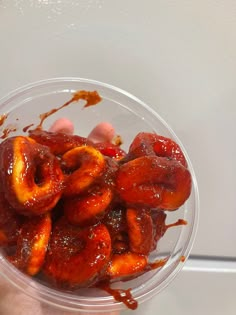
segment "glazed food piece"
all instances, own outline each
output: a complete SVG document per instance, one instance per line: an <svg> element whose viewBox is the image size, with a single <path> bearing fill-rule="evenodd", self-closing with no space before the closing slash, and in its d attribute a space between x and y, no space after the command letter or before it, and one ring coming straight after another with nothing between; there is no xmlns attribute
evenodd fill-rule
<svg viewBox="0 0 236 315"><path fill-rule="evenodd" d="M16 250L15 254L9 257L9 260L19 269L31 276L36 275L41 269L44 263L45 257L47 250L48 244L50 237L52 224L50 215L48 213L40 216L35 216L32 218L27 218L20 228L19 234L17 238Z"/></svg>
<svg viewBox="0 0 236 315"><path fill-rule="evenodd" d="M59 131L60 132L51 132L39 129L34 129L36 130L30 130L29 133L30 138L34 139L37 143L41 144L48 147L53 154L57 155L61 155L68 151L68 150L81 146L85 145L90 144L90 141L86 138L75 135L73 135Z"/></svg>
<svg viewBox="0 0 236 315"><path fill-rule="evenodd" d="M93 224L100 221L104 216L106 210L110 204L113 198L113 193L110 187L106 187L96 186L87 193L82 196L78 196L73 198L67 198L64 202L64 211L65 215L70 223L73 224L82 226L86 225Z"/></svg>
<svg viewBox="0 0 236 315"><path fill-rule="evenodd" d="M73 134L74 127L67 119L60 119L54 123L49 132L42 129L43 122L53 111L42 114L40 125L35 130L30 129L27 136L9 137L0 144L0 244L5 250L9 261L22 271L30 276L39 277L48 284L59 289L73 290L83 287L100 287L133 309L138 305L132 298L130 290L112 290L110 284L117 281L127 281L153 269L161 268L167 261L169 257L155 261L148 260L152 251L157 250L159 241L170 227L187 224L183 219L171 224L166 224L167 213L176 210L184 204L191 192L191 175L188 169L185 157L180 148L173 140L154 134L143 132L137 134L126 153L121 147L122 141L116 141L113 127L108 123L101 123L86 137ZM94 94L91 103L88 95L84 91L75 95L75 100L82 96L90 106L97 102L99 98ZM73 98L55 111L74 101Z"/></svg>
<svg viewBox="0 0 236 315"><path fill-rule="evenodd" d="M63 187L63 181L64 177L57 158L51 153L48 147L39 144L29 137L18 136L9 138L2 142L0 146L1 189L10 205L18 212L22 214L29 215L35 214L38 215L42 214L52 209L60 199Z"/></svg>
<svg viewBox="0 0 236 315"><path fill-rule="evenodd" d="M52 234L46 259L43 269L44 274L54 283L60 287L71 288L69 289L85 286L90 286L94 283L109 261L111 250L111 242L110 235L105 225L100 223L96 225L86 227L81 229L80 227L71 225L63 218L58 222L56 223Z"/></svg>
<svg viewBox="0 0 236 315"><path fill-rule="evenodd" d="M137 254L133 252L126 252L122 254L114 254L109 262L108 266L106 270L106 276L111 280L117 279L118 280L128 278L128 279L132 278L133 275L137 276L141 274L145 269L148 263L148 259L146 255Z"/></svg>
<svg viewBox="0 0 236 315"><path fill-rule="evenodd" d="M68 176L63 193L66 197L78 195L84 191L89 189L96 179L101 177L104 171L105 167L105 160L102 154L97 150L90 146L80 146L66 152L62 157L61 163L63 167L66 171L70 173L70 176Z"/></svg>
<svg viewBox="0 0 236 315"><path fill-rule="evenodd" d="M151 251L153 243L153 224L151 216L150 211L143 209L139 209L127 208L126 213L126 217L128 229L129 246L131 251L138 254L148 255Z"/></svg>
<svg viewBox="0 0 236 315"><path fill-rule="evenodd" d="M156 155L157 156L173 159L179 162L184 166L187 167L187 162L183 153L181 149L177 143L171 139L152 133L140 132L134 139L129 149L129 155L133 158L144 156Z"/></svg>
<svg viewBox="0 0 236 315"><path fill-rule="evenodd" d="M16 244L20 229L23 220L22 219L11 206L6 199L4 193L0 191L0 246L13 246Z"/></svg>
<svg viewBox="0 0 236 315"><path fill-rule="evenodd" d="M167 210L176 210L187 200L191 192L191 175L188 169L178 162L178 161L151 155L149 156L142 156L129 161L121 166L119 169L116 181L117 190L123 200L129 205L134 205L138 207L160 208Z"/></svg>

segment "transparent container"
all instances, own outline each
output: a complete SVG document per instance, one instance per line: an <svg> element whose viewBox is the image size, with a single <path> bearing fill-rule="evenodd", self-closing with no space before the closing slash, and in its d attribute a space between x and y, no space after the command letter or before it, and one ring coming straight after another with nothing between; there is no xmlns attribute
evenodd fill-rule
<svg viewBox="0 0 236 315"><path fill-rule="evenodd" d="M114 127L117 134L121 135L123 142L122 148L127 149L135 136L141 131L152 132L171 138L179 144L185 155L192 178L192 191L190 197L184 205L176 211L168 213L166 222L173 222L180 218L186 220L189 224L169 229L158 243L158 248L150 254L152 260L169 257L168 261L165 266L148 272L135 279L125 282L118 282L114 284L114 288L132 288L131 294L138 303L143 303L164 289L175 277L184 266L184 262L181 258L187 259L193 244L197 228L199 208L199 200L197 184L192 164L182 144L170 127L153 109L132 95L120 89L110 85L86 79L76 78L57 78L37 82L23 87L16 90L0 100L0 114L8 113L8 117L0 132L7 126L17 130L8 136L23 135L23 128L33 123L37 125L39 123L41 114L61 105L70 99L73 93L79 90L96 90L102 96L102 102L94 106L83 108L83 101L74 103L51 116L44 123L43 128L48 129L57 118L68 117L76 125L75 133L86 137L95 125L103 121L110 122ZM81 289L74 292L66 292L55 289L48 285L26 275L19 271L6 260L3 249L0 249L0 273L14 285L31 297L58 307L63 310L79 312L99 312L103 313L125 309L127 307L122 303L115 301L113 297L98 289Z"/></svg>

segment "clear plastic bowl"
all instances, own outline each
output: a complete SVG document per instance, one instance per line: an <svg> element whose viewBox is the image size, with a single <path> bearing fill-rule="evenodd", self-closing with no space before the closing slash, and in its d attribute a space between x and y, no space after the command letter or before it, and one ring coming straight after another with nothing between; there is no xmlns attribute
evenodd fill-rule
<svg viewBox="0 0 236 315"><path fill-rule="evenodd" d="M199 208L199 200L197 184L192 164L182 144L170 127L154 110L132 95L116 87L95 81L78 78L57 78L37 82L23 87L16 90L0 100L0 114L9 113L5 126L1 126L1 131L8 125L17 128L16 132L10 134L10 136L23 134L23 128L32 123L36 125L40 122L39 115L61 105L71 98L72 93L79 90L97 90L102 97L102 102L94 106L83 108L83 102L74 103L51 116L45 122L43 126L46 130L57 118L64 117L70 118L76 127L75 133L86 137L96 124L102 121L110 122L115 128L117 134L121 135L123 142L123 148L127 150L135 135L141 131L153 132L173 139L179 144L185 154L192 177L192 191L190 197L184 205L176 211L168 213L166 222L173 222L180 218L186 220L189 224L169 229L159 242L158 247L151 255L152 260L169 257L168 261L165 266L148 272L135 279L125 282L119 282L115 284L115 288L131 288L134 299L141 303L151 298L166 287L175 277L185 264L180 260L183 255L187 259L193 244L197 228ZM116 301L102 290L96 289L83 289L72 293L56 290L34 278L29 277L18 270L7 261L4 255L3 248L0 252L0 273L13 284L31 297L58 307L65 310L88 312L106 312L125 309L124 304Z"/></svg>

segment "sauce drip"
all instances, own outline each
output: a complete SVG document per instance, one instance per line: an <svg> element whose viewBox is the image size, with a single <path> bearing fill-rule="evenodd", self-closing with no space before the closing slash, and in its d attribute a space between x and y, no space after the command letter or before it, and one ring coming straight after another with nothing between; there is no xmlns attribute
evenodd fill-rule
<svg viewBox="0 0 236 315"><path fill-rule="evenodd" d="M74 102L81 100L81 99L86 101L86 103L83 108L88 107L94 105L95 105L101 101L101 98L97 91L86 91L82 90L74 93L73 97L68 101L59 107L51 110L40 115L40 122L36 129L41 129L44 121L45 121L46 118L57 112L63 108Z"/></svg>
<svg viewBox="0 0 236 315"><path fill-rule="evenodd" d="M16 128L14 127L9 126L11 127L6 127L3 131L1 137L0 135L0 139L6 139L11 132L15 132L16 130Z"/></svg>
<svg viewBox="0 0 236 315"><path fill-rule="evenodd" d="M106 281L106 282L99 283L99 285L97 287L105 291L112 296L116 301L124 303L128 308L133 310L137 309L138 305L138 303L133 297L131 293L131 289L112 289L109 282Z"/></svg>
<svg viewBox="0 0 236 315"><path fill-rule="evenodd" d="M165 226L165 231L170 228L173 227L184 225L187 225L187 221L182 219L177 220L175 223L174 223L166 225Z"/></svg>
<svg viewBox="0 0 236 315"><path fill-rule="evenodd" d="M6 120L8 116L8 114L3 114L1 115L0 116L0 126L2 126Z"/></svg>
<svg viewBox="0 0 236 315"><path fill-rule="evenodd" d="M32 123L30 124L29 125L24 127L22 130L23 132L27 132L29 128L33 126L35 124Z"/></svg>
<svg viewBox="0 0 236 315"><path fill-rule="evenodd" d="M148 264L146 268L144 269L148 271L150 270L153 270L164 266L167 262L169 258L167 257L162 259L149 263Z"/></svg>
<svg viewBox="0 0 236 315"><path fill-rule="evenodd" d="M133 297L131 291L131 289L113 289L111 288L111 284L108 280L99 283L95 286L105 291L112 296L116 301L124 303L128 308L134 310L138 307L138 303ZM150 263L149 262L144 271L148 271L156 269L164 266L167 262L169 258L170 257L167 257Z"/></svg>
<svg viewBox="0 0 236 315"><path fill-rule="evenodd" d="M185 256L181 256L180 258L180 262L185 262L186 258Z"/></svg>
<svg viewBox="0 0 236 315"><path fill-rule="evenodd" d="M119 146L121 146L123 143L122 137L120 135L116 135L113 140L114 145Z"/></svg>

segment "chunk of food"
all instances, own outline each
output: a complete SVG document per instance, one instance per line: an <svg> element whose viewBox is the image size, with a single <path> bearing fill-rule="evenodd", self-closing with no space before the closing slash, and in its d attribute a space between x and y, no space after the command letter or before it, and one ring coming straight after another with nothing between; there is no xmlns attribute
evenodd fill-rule
<svg viewBox="0 0 236 315"><path fill-rule="evenodd" d="M109 233L105 225L101 224L86 227L82 229L76 226L73 226L67 223L65 218L55 225L51 238L43 270L44 273L51 281L56 283L58 287L74 288L84 286L88 286L94 283L108 263L110 258L111 250L111 241Z"/></svg>
<svg viewBox="0 0 236 315"><path fill-rule="evenodd" d="M50 214L47 214L26 219L21 228L19 234L17 241L16 247L16 251L15 255L9 257L9 260L18 268L23 271L28 275L33 276L40 272L41 269L44 262L50 237L52 225Z"/></svg>

